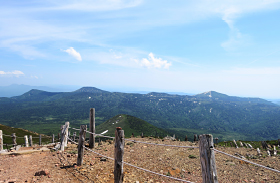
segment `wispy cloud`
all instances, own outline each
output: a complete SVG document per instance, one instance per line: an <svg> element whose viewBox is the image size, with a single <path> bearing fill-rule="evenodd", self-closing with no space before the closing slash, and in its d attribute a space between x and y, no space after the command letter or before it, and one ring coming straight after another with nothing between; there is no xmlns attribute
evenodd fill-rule
<svg viewBox="0 0 280 183"><path fill-rule="evenodd" d="M24 73L23 72L18 70L15 70L10 72L8 71L9 72L1 71L0 72L0 76L16 77L19 77L24 75Z"/></svg>
<svg viewBox="0 0 280 183"><path fill-rule="evenodd" d="M57 10L69 10L88 11L103 11L116 10L134 7L137 6L142 3L143 0L82 0L76 1L78 0L71 0L61 1L49 0L51 1L48 1L52 3L52 7L51 5L50 9Z"/></svg>
<svg viewBox="0 0 280 183"><path fill-rule="evenodd" d="M63 51L67 53L71 56L73 56L76 60L81 61L82 61L82 58L79 52L78 52L72 47L68 48L70 49L64 50Z"/></svg>
<svg viewBox="0 0 280 183"><path fill-rule="evenodd" d="M160 68L169 69L169 68L172 64L166 60L162 60L162 58L155 58L153 53L150 53L148 59L147 58L143 58L140 63L141 66L149 68Z"/></svg>

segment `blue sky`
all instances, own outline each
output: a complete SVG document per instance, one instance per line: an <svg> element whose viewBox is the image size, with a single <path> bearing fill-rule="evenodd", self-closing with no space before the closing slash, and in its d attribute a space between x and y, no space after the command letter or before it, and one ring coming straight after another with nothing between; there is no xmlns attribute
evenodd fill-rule
<svg viewBox="0 0 280 183"><path fill-rule="evenodd" d="M12 84L22 84L40 86L67 85L92 86L103 89L112 88L125 89L131 91L141 90L198 93L212 90L230 95L240 96L274 98L280 98L280 0L249 0L245 1L237 0L180 0L174 1L152 0L67 0L59 2L54 0L35 1L29 0L21 1L17 0L11 1L0 0L0 87Z"/></svg>

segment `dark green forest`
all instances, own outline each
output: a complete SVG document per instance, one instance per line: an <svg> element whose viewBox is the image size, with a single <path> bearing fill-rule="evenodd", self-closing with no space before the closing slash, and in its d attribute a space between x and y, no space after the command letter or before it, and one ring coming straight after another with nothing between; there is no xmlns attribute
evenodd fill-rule
<svg viewBox="0 0 280 183"><path fill-rule="evenodd" d="M268 101L258 98L249 98L233 97L218 93L213 91L193 96L181 95L173 95L162 93L137 94L131 93L108 92L92 87L85 87L73 92L48 92L37 90L32 90L20 96L8 98L4 97L0 98L0 124L27 129L33 131L50 135L59 131L60 127L64 122L69 121L72 127L78 127L82 124L88 124L89 120L89 108L95 108L96 114L96 125L103 123L118 114L127 114L144 120L157 127L162 128L183 138L186 134L191 137L194 134L210 133L219 136L219 138L231 140L232 136L236 136L243 140L263 140L276 139L280 138L280 107Z"/></svg>

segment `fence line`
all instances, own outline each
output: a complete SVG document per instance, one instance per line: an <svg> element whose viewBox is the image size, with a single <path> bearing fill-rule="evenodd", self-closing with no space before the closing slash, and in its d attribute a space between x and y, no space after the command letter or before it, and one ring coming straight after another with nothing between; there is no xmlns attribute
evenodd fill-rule
<svg viewBox="0 0 280 183"><path fill-rule="evenodd" d="M151 173L157 175L161 176L175 180L189 183L194 183L186 180L173 177L165 175L151 171L137 166L131 164L126 162L122 162L127 165L135 168L138 169ZM109 159L114 160L115 160L115 159L104 155L96 152L84 146L82 146L86 149L96 154ZM67 136L68 140L69 140L78 145L79 144L73 141L69 138Z"/></svg>
<svg viewBox="0 0 280 183"><path fill-rule="evenodd" d="M125 140L134 142L146 144L153 145L164 146L173 147L188 148L198 148L200 147L192 146L179 146L175 145L161 144L151 143L139 141L129 139L125 138ZM92 133L88 131L85 132L92 134L96 136L99 136L113 139L116 137L107 136L100 134ZM70 127L69 128L73 129L78 130L78 129Z"/></svg>
<svg viewBox="0 0 280 183"><path fill-rule="evenodd" d="M280 171L275 169L264 166L250 161L237 157L224 152L218 150L213 148L213 150L222 154L232 157L236 159L238 159L251 164L264 168L275 172L280 173Z"/></svg>

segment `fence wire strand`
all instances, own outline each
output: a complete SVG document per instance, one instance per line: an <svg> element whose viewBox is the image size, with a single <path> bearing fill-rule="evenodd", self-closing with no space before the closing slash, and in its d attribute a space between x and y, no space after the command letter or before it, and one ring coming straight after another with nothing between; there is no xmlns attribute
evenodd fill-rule
<svg viewBox="0 0 280 183"><path fill-rule="evenodd" d="M216 149L212 149L215 151L228 156L232 157L236 159L238 159L251 164L264 168L275 172L280 173L280 171L275 169L264 166L250 161L237 157L224 152L220 151Z"/></svg>
<svg viewBox="0 0 280 183"><path fill-rule="evenodd" d="M172 147L188 148L198 148L200 147L190 146L179 146L175 145L161 144L151 143L139 141L137 141L129 139L126 138L125 140L134 142L146 144L153 145L163 146ZM106 136L101 134L91 133L93 132L85 131L88 133L95 135L95 136L99 136L109 138L114 139L115 137ZM71 128L73 129L77 130L79 129ZM70 128L72 127L68 127Z"/></svg>
<svg viewBox="0 0 280 183"><path fill-rule="evenodd" d="M172 177L158 173L142 168L131 164L126 162L122 162L127 165L135 168L138 169L151 173L157 175L161 176L175 180L189 183L194 183L192 182L185 180L173 177ZM86 149L96 154L109 159L114 160L115 160L115 159L101 154L94 151L84 146L82 146ZM79 144L73 141L67 137L68 139L76 144Z"/></svg>

